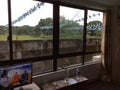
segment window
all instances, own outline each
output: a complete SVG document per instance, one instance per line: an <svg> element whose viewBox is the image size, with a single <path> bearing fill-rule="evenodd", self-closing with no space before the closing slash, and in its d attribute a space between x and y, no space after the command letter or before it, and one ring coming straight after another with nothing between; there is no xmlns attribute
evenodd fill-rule
<svg viewBox="0 0 120 90"><path fill-rule="evenodd" d="M80 65L87 64L83 62L96 61L97 61L101 59L101 44L102 26L103 12L92 10L90 10L86 8L79 8L81 7L63 5L62 3L56 3L48 1L46 2L27 0L8 0L10 1L7 6L7 0L2 0L0 4L0 58L1 62L5 62L5 60L7 60L11 62L11 63L19 61L23 63L27 61L30 62L32 61L33 69L33 75L61 69L61 67L66 66L71 67L79 64ZM12 35L12 39L8 40L10 35ZM11 6L8 11L8 5ZM58 14L59 11L59 16Z"/></svg>
<svg viewBox="0 0 120 90"><path fill-rule="evenodd" d="M82 64L82 56L74 56L72 57L67 57L58 59L58 65L57 63L58 67L56 68L61 69L63 68L61 67L69 66L73 66L77 64Z"/></svg>
<svg viewBox="0 0 120 90"><path fill-rule="evenodd" d="M31 65L33 65L33 75L39 74L40 73L44 73L50 71L54 70L53 69L53 60L44 60L46 61L41 61L35 62Z"/></svg>
<svg viewBox="0 0 120 90"><path fill-rule="evenodd" d="M7 0L1 0L0 3L0 60L4 60L2 61L7 60L9 60L9 56L10 54L9 51L10 53L9 46L9 41L7 39L9 34L8 25L8 11Z"/></svg>
<svg viewBox="0 0 120 90"><path fill-rule="evenodd" d="M86 44L86 51L87 53L94 52L100 52L101 50L101 39L102 37L101 38L102 34L103 18L103 12L96 11L90 10L88 10L87 21L87 30L86 39L87 37ZM101 58L101 53L93 53L95 54L91 54L85 55L85 60L86 62L90 61L94 61L102 59Z"/></svg>
<svg viewBox="0 0 120 90"><path fill-rule="evenodd" d="M87 37L86 48L86 52L87 52L101 51L101 42L102 28L103 17L103 13L98 11L88 10L88 13L87 18L88 16L87 23Z"/></svg>
<svg viewBox="0 0 120 90"><path fill-rule="evenodd" d="M43 56L52 55L52 51L53 45L52 46L53 28L53 5L51 4L37 1L25 0L11 0L12 10L12 28L13 46L13 53L14 59L28 58L37 57ZM21 6L22 4L22 8Z"/></svg>
<svg viewBox="0 0 120 90"><path fill-rule="evenodd" d="M85 62L96 61L100 61L101 59L101 53L96 53L92 54L89 54L85 55Z"/></svg>
<svg viewBox="0 0 120 90"><path fill-rule="evenodd" d="M59 49L60 47L59 52L60 54L67 53L79 52L83 50L82 49L83 43L82 44L83 38L83 34L84 18L84 10L72 8L63 6L60 6L60 21L59 21L60 23L59 28L60 26L60 31L59 35L60 33ZM72 13L67 13L70 12Z"/></svg>

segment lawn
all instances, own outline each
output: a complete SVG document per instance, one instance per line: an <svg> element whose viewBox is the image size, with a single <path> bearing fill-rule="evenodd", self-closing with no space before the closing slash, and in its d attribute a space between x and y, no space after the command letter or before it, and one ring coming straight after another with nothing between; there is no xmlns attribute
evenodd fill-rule
<svg viewBox="0 0 120 90"><path fill-rule="evenodd" d="M48 36L44 37L37 36L23 35L13 35L12 38L14 40L45 40L52 39L52 36ZM7 41L7 39L8 35L0 35L0 41Z"/></svg>
<svg viewBox="0 0 120 90"><path fill-rule="evenodd" d="M38 36L24 35L13 35L12 38L14 40L52 40L52 35L44 36ZM71 34L67 34L61 33L60 35L60 39L80 39L84 36L80 35L76 34L77 35ZM0 35L0 41L7 41L7 39L8 35ZM98 38L100 37L92 36L87 35L87 39L92 38Z"/></svg>

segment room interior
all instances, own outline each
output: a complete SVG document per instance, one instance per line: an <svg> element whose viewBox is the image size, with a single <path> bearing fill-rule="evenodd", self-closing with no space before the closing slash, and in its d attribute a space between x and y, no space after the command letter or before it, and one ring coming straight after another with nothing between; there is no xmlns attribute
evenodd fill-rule
<svg viewBox="0 0 120 90"><path fill-rule="evenodd" d="M89 85L87 86L92 87L92 89L84 89L86 90L96 90L96 88L93 89L93 86L93 85L99 87L94 81L99 80L103 82L102 84L98 82L96 83L100 84L101 87L105 85L105 89L107 85L109 89L110 90L116 90L114 89L110 89L112 88L108 86L110 86L114 87L114 88L118 87L120 89L119 84L120 86L120 73L119 68L120 68L119 64L120 64L119 58L120 52L120 46L119 48L120 42L120 15L119 17L120 9L120 1L118 0L50 0L52 1L46 0L42 0L40 1L47 2L54 2L57 6L60 2L61 3L64 5L68 4L68 6L72 5L74 6L93 9L102 11L104 12L103 19L103 28L101 46L101 60L81 65L76 65L73 67L71 67L69 68L70 72L70 76L74 76L76 72L76 68L79 68L80 70L81 75L85 76L88 80L88 84L82 85L84 86ZM32 81L34 82L40 87L44 84L51 82L53 82L59 80L64 79L65 75L64 75L65 73L63 69L59 70L57 70L54 68L55 69L51 72L44 73L32 76L33 80ZM47 60L52 58L52 56L48 56L41 57L40 60L36 59L37 60L33 60L36 58L28 58L23 61L20 60L22 59L19 59L15 61L13 60L12 62L8 60L4 61L0 61L0 66L8 65L8 63L12 64L16 64L23 63L30 61L34 62L38 62L42 59ZM10 18L11 16L9 8L10 7L8 3L9 19L9 24L8 26L10 29L11 32L11 20ZM57 54L56 53L58 50L55 53L53 50L54 58L55 59L57 58ZM67 56L69 57L70 55L75 56L76 56L75 54L71 54L69 55L61 55L61 57ZM12 52L11 51L10 57L11 61L13 59L12 54L14 53ZM79 86L79 84L78 86L74 87L74 89L70 89L73 90L77 90L76 88L80 89L78 88ZM56 40L60 38L58 38L53 40L55 41L53 42L59 42ZM57 45L59 43L54 43L54 45ZM53 28L59 27L57 25ZM54 32L54 35L57 33L59 32ZM9 4L11 0L8 0ZM54 49L55 51L57 47L55 47ZM58 17L54 16L55 17L56 17L58 21ZM59 36L54 36L56 37L58 37ZM12 40L11 38L10 41ZM116 84L113 86L112 85ZM60 23L56 23L58 24ZM56 54L56 58L55 56ZM83 88L82 90L84 90ZM101 88L100 90L102 90Z"/></svg>
<svg viewBox="0 0 120 90"><path fill-rule="evenodd" d="M119 0L99 0L101 1L93 0L74 0L76 1L68 0L60 0L61 2L68 3L72 4L79 5L92 8L96 8L100 10L106 10L110 11L108 13L108 17L106 17L106 21L105 21L106 23L104 27L105 31L105 44L104 48L105 50L103 51L105 62L109 62L108 68L110 68L110 70L108 70L108 76L102 77L106 79L107 79L108 83L110 81L114 82L119 83L120 80L118 68L119 68L119 50L120 52L119 47L120 40L119 29L120 27L119 26L120 22L119 24L119 19L117 13L118 15L118 10L120 2ZM85 66L84 70L82 68L84 67L81 67L81 72L85 73L86 74L88 75L85 75L91 79L94 79L99 76L97 75L99 74L101 69L98 67L101 67L101 64L100 63L96 63L89 67L89 69L91 68L97 69L95 70L90 71L95 73L94 74L92 73L87 74L88 73L84 71L85 69L86 68ZM91 76L95 75L94 76L94 77ZM110 77L109 75L110 73ZM56 77L55 75L54 77ZM104 61L103 62L104 64ZM94 67L95 65L95 68ZM44 79L44 76L43 77Z"/></svg>

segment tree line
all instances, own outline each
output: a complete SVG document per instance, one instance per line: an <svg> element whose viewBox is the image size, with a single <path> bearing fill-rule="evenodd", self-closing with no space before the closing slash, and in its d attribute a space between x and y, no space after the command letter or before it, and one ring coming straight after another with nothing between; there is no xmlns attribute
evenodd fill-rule
<svg viewBox="0 0 120 90"><path fill-rule="evenodd" d="M41 35L45 36L52 35L53 31L53 19L51 18L48 18L44 19L40 19L37 25L33 27L34 26L23 25L25 26L13 26L12 29L12 34L15 35L24 35L39 36L43 36ZM79 34L79 35L83 33L83 25L80 25L79 22L78 22L71 20L67 19L63 16L60 16L60 33L66 35L70 35L77 34L75 35ZM100 28L99 28L95 30L91 30L87 29L87 32L88 36L95 36L99 37L101 36L101 32ZM0 26L0 35L6 35L4 34L8 33L8 27L2 26ZM98 21L92 21L88 23L87 22L87 26L97 25L99 23L101 26L102 24L102 22Z"/></svg>

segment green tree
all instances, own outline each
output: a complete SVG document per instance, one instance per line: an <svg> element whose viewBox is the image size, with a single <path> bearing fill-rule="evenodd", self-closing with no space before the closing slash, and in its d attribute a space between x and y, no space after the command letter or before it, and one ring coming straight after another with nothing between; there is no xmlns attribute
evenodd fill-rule
<svg viewBox="0 0 120 90"><path fill-rule="evenodd" d="M38 26L37 24L34 30L34 35L39 36L43 35L41 36L45 35L49 35L52 34L52 30L51 32L52 28L42 28L44 27L53 26L53 19L51 18L47 18L45 19L40 19L40 20L38 24Z"/></svg>
<svg viewBox="0 0 120 90"><path fill-rule="evenodd" d="M82 33L82 29L79 28L82 27L79 23L73 20L66 19L64 16L60 16L60 37L64 39L67 38L65 39L76 38L81 38Z"/></svg>
<svg viewBox="0 0 120 90"><path fill-rule="evenodd" d="M73 27L79 27L80 26L79 23L78 23L75 21L67 19L63 16L60 16L60 25L62 29Z"/></svg>
<svg viewBox="0 0 120 90"><path fill-rule="evenodd" d="M0 35L4 35L7 31L4 26L0 26Z"/></svg>
<svg viewBox="0 0 120 90"><path fill-rule="evenodd" d="M16 35L31 35L35 32L33 32L33 27L25 25L26 26L21 26L13 27L13 32L12 33Z"/></svg>
<svg viewBox="0 0 120 90"><path fill-rule="evenodd" d="M101 37L102 31L103 30L96 30L95 32L97 37Z"/></svg>
<svg viewBox="0 0 120 90"><path fill-rule="evenodd" d="M93 36L101 36L101 30L98 29L100 28L94 29L96 30L91 29L91 30L88 28L88 35ZM92 21L88 23L87 24L88 27L90 26L94 27L94 25L99 25L97 24L102 25L102 22L100 21Z"/></svg>

